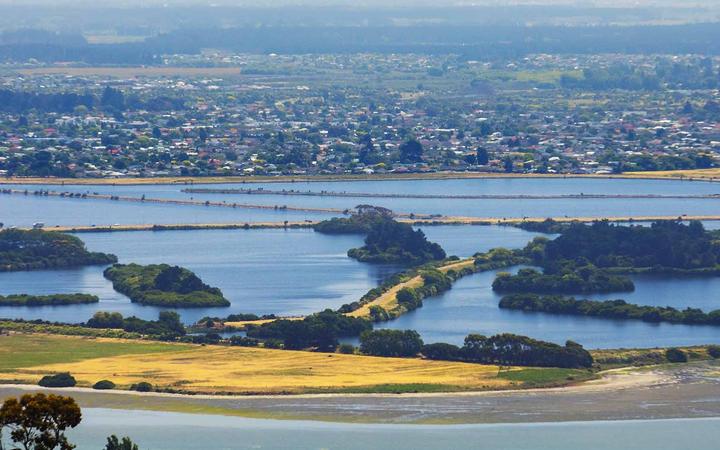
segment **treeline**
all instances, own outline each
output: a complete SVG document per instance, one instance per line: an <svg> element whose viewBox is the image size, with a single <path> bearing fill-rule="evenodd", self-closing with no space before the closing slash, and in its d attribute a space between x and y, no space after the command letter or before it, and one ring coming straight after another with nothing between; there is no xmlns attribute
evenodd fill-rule
<svg viewBox="0 0 720 450"><path fill-rule="evenodd" d="M596 301L590 300L579 300L571 297L553 296L540 296L532 294L516 294L503 297L499 303L500 308L554 314L598 317L602 318L639 320L655 323L663 322L692 325L720 325L720 310L716 310L706 313L696 308L688 308L681 310L670 307L647 306L627 303L623 300Z"/></svg>
<svg viewBox="0 0 720 450"><path fill-rule="evenodd" d="M29 230L7 229L0 232L0 272L65 268L92 265L103 265L115 263L118 258L114 255L87 251L84 244L79 238L66 234L36 230Z"/></svg>
<svg viewBox="0 0 720 450"><path fill-rule="evenodd" d="M138 318L134 316L126 318L121 314L117 312L101 312L94 313L92 318L87 321L86 326L91 328L104 329L121 329L127 332L136 333L143 335L149 335L162 340L173 340L186 334L185 328L180 320L180 316L176 312L166 311L160 312L157 321L149 321Z"/></svg>
<svg viewBox="0 0 720 450"><path fill-rule="evenodd" d="M71 113L78 107L84 107L90 110L123 111L127 109L143 109L154 111L181 110L185 108L185 103L183 99L178 97L162 96L142 99L135 95L126 96L121 90L107 86L100 95L90 92L77 93L73 92L58 92L54 93L15 91L6 89L0 89L0 111L24 114L32 110L43 112L50 112Z"/></svg>
<svg viewBox="0 0 720 450"><path fill-rule="evenodd" d="M720 240L711 232L706 231L701 222L694 221L686 225L677 221L657 221L648 226L625 226L612 224L607 221L599 221L590 225L572 223L556 239L542 241L543 246L537 246L530 253L536 262L546 268L558 267L564 261L581 259L602 268L641 268L690 269L711 268L720 264Z"/></svg>
<svg viewBox="0 0 720 450"><path fill-rule="evenodd" d="M713 66L712 57L698 57L685 62L676 62L669 58L659 58L653 68L639 68L624 64L615 64L609 67L592 67L584 69L581 77L563 75L560 80L561 86L567 88L575 88L598 91L612 89L641 90L657 90L665 86L671 89L714 89L720 85L720 73L716 72Z"/></svg>
<svg viewBox="0 0 720 450"><path fill-rule="evenodd" d="M617 65L606 69L604 68L592 68L584 69L581 77L577 77L569 75L562 75L560 79L560 85L565 88L580 89L594 91L614 89L637 90L658 90L661 86L660 79L654 74L635 68L624 65Z"/></svg>
<svg viewBox="0 0 720 450"><path fill-rule="evenodd" d="M55 306L81 304L98 303L100 299L94 295L77 293L74 294L31 295L24 294L0 296L0 306L28 306L32 307L37 306Z"/></svg>
<svg viewBox="0 0 720 450"><path fill-rule="evenodd" d="M136 264L116 264L104 270L104 277L113 282L113 288L117 291L126 295L134 302L147 305L170 307L196 307L229 306L230 302L226 299L218 288L211 287L202 282L195 274L184 268L164 264L143 266Z"/></svg>
<svg viewBox="0 0 720 450"><path fill-rule="evenodd" d="M590 368L593 363L593 357L579 344L569 341L563 346L513 334L502 334L489 337L477 334L471 334L466 337L462 347L446 343L424 344L418 333L412 330L376 330L364 332L360 337L362 353L375 356L396 357L411 357L419 354L428 359L469 362L474 363L525 366L574 368Z"/></svg>
<svg viewBox="0 0 720 450"><path fill-rule="evenodd" d="M261 325L249 325L247 331L247 337L259 339L266 341L278 341L282 343L283 348L296 350L310 348L315 348L320 351L334 351L339 344L338 339L344 337L354 337L359 335L363 332L372 328L371 323L367 320L346 316L328 309L324 311L308 316L301 320L290 320L282 319Z"/></svg>
<svg viewBox="0 0 720 450"><path fill-rule="evenodd" d="M505 273L499 273L492 285L493 290L500 293L517 292L570 294L581 293L593 293L624 292L633 291L635 287L633 281L624 276L611 275L590 265L572 270L565 270L556 274L544 274L529 268L520 269L516 275Z"/></svg>

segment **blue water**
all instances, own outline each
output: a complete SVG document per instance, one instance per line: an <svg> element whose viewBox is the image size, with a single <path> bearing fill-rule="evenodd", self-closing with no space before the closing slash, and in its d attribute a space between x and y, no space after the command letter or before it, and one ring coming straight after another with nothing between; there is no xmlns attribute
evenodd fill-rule
<svg viewBox="0 0 720 450"><path fill-rule="evenodd" d="M591 217L635 215L683 215L716 214L720 203L718 199L600 199L514 200L492 199L481 200L451 199L344 198L267 195L189 194L181 192L185 185L163 185L159 186L25 186L29 190L45 188L61 191L92 192L140 197L196 199L258 204L347 209L365 203L383 206L405 213L487 217L513 217L586 216ZM79 225L125 223L135 224L306 220L327 218L328 214L312 212L249 210L214 207L123 203L114 201L24 197L1 195L0 200L0 220L9 225L29 225L40 220L49 226L75 224ZM193 185L197 187L221 188L260 187L276 190L285 189L396 193L443 194L713 194L720 193L720 184L681 181L583 179L468 179L464 180L424 180L337 182Z"/></svg>
<svg viewBox="0 0 720 450"><path fill-rule="evenodd" d="M183 321L192 322L206 315L223 316L233 313L296 315L307 314L355 301L385 278L402 269L391 265L375 265L357 262L346 255L348 249L362 245L362 237L350 235L323 235L307 229L262 229L258 230L209 230L78 234L90 250L116 254L123 263L135 262L141 264L164 263L180 265L194 271L208 284L219 287L232 304L229 308L182 309ZM97 310L115 311L148 319L156 318L161 308L134 304L125 296L114 291L111 284L102 275L103 267L86 267L81 269L0 273L0 294L24 293L39 294L83 292L98 295L102 301L97 304L50 307L5 307L0 310L0 317L5 317L77 322L87 320ZM521 247L537 234L510 227L484 226L440 226L426 228L429 238L440 243L451 254L466 256L498 246Z"/></svg>
<svg viewBox="0 0 720 450"><path fill-rule="evenodd" d="M498 305L501 296L492 291L491 285L496 273L491 271L468 276L457 281L450 290L439 296L426 299L423 307L389 322L378 324L376 328L413 329L418 331L426 342L447 342L461 345L466 335L472 333L491 335L502 333L515 333L562 344L568 339L576 341L589 348L649 347L720 343L720 327L646 323L641 321L628 321L546 314L500 309ZM621 295L634 301L643 298L645 304L683 307L687 305L706 305L708 310L720 308L720 290L708 290L707 285L720 286L720 278L706 279L670 279L656 285L650 282L639 283L635 293ZM674 292L684 291L684 296L664 295L667 288Z"/></svg>
<svg viewBox="0 0 720 450"><path fill-rule="evenodd" d="M720 419L682 419L647 421L607 421L527 424L417 425L347 424L303 421L286 421L251 419L217 416L100 409L83 409L84 418L82 424L70 433L71 442L78 444L77 450L96 450L103 447L109 434L128 435L144 450L237 450L241 449L296 450L313 449L344 450L367 449L417 450L425 449L560 450L677 450L681 449L704 450L715 450L720 439Z"/></svg>
<svg viewBox="0 0 720 450"><path fill-rule="evenodd" d="M209 284L221 288L233 305L228 308L207 308L181 311L184 320L189 323L205 315L224 315L240 312L289 315L305 314L357 300L368 290L400 268L359 263L346 257L347 249L361 245L360 236L325 236L306 230L207 230L203 231L136 232L80 235L92 250L116 253L122 262L179 264L196 272ZM570 338L591 347L675 345L720 342L719 328L609 321L600 319L555 316L498 310L498 298L490 291L493 273L475 275L460 281L450 292L425 302L425 307L383 326L418 329L427 341L460 342L470 331L483 333L514 332L559 342ZM372 202L403 212L432 213L494 217L583 215L588 216L653 214L716 214L718 200L628 199L598 200L475 200L361 199L281 196L203 195L182 193L183 185L155 186L77 186L53 187L58 190L167 198L206 199L235 202L341 208ZM327 214L285 211L232 209L215 207L124 203L124 202L0 195L0 221L7 225L27 225L40 220L51 226L57 224L86 224L273 221L327 218ZM478 179L472 180L392 181L263 184L268 189L289 189L440 194L557 194L600 193L711 194L720 192L720 184L673 181L574 179ZM115 292L102 275L102 267L88 267L83 269L0 274L0 294L20 293L45 294L60 292L84 292L99 295L101 304L35 308L2 308L0 316L77 322L87 320L96 310L111 310L152 320L160 309L133 304L124 296ZM621 297L634 303L681 307L692 306L710 310L720 308L720 278L669 279L636 277L637 290L632 293L594 297L600 299ZM451 254L466 256L495 247L520 248L535 235L510 227L444 226L423 228L430 239L438 242ZM243 185L205 185L205 187L243 187Z"/></svg>

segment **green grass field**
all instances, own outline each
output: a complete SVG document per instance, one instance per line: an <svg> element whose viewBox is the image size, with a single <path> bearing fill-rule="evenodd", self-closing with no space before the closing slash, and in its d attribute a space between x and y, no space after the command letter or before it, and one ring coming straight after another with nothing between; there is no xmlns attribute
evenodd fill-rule
<svg viewBox="0 0 720 450"><path fill-rule="evenodd" d="M125 341L88 338L74 338L44 335L24 335L16 335L0 336L0 372L20 368L38 366L57 363L66 363L82 361L87 359L118 356L124 355L175 352L191 348L190 346L174 345L137 341Z"/></svg>

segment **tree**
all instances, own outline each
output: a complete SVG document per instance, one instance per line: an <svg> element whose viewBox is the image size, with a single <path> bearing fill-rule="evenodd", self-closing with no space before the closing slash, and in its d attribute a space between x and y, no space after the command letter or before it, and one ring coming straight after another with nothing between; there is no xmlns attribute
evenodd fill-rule
<svg viewBox="0 0 720 450"><path fill-rule="evenodd" d="M420 351L423 346L423 342L419 334L413 330L393 330L387 329L383 330L366 331L361 334L360 339L361 345L360 349L362 353L375 356L398 357L407 357L416 356Z"/></svg>
<svg viewBox="0 0 720 450"><path fill-rule="evenodd" d="M682 350L677 348L670 348L666 350L665 355L667 360L672 363L683 363L688 361L688 357L686 353Z"/></svg>
<svg viewBox="0 0 720 450"><path fill-rule="evenodd" d="M413 163L422 162L423 150L422 144L415 139L412 138L401 144L399 148L400 152L400 158L402 162L407 163Z"/></svg>
<svg viewBox="0 0 720 450"><path fill-rule="evenodd" d="M116 435L112 435L107 438L107 442L106 446L104 450L139 450L139 447L128 437L124 437L120 440Z"/></svg>
<svg viewBox="0 0 720 450"><path fill-rule="evenodd" d="M504 169L506 173L512 173L514 164L512 159L510 157L506 157L503 162L504 166Z"/></svg>
<svg viewBox="0 0 720 450"><path fill-rule="evenodd" d="M478 166L479 165L487 165L489 162L489 156L487 150L483 147L478 147L476 151L476 157Z"/></svg>
<svg viewBox="0 0 720 450"><path fill-rule="evenodd" d="M17 445L16 449L29 450L71 450L76 447L70 443L65 435L67 429L76 427L82 419L81 410L73 398L55 395L47 395L40 393L23 395L20 399L11 398L5 401L0 410L0 430L7 428L10 432L10 439Z"/></svg>

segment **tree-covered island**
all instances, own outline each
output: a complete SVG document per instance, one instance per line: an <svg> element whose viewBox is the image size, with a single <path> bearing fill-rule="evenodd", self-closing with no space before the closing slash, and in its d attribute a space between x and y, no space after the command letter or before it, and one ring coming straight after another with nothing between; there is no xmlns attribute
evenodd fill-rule
<svg viewBox="0 0 720 450"><path fill-rule="evenodd" d="M117 257L109 254L88 251L83 243L79 238L67 234L37 230L29 230L7 229L0 232L0 272L67 268L94 265L105 265L117 262Z"/></svg>
<svg viewBox="0 0 720 450"><path fill-rule="evenodd" d="M5 306L27 306L31 307L38 306L55 306L96 303L99 302L99 298L94 295L77 293L75 294L62 294L40 295L17 294L4 296L0 296L0 307Z"/></svg>
<svg viewBox="0 0 720 450"><path fill-rule="evenodd" d="M335 218L318 223L314 228L317 232L328 234L366 234L365 246L348 250L348 256L363 262L375 263L398 264L408 266L417 266L428 262L446 259L446 253L439 244L428 241L424 233L420 230L414 230L410 224L394 221L392 211L385 208L367 205L358 205L350 217L345 218Z"/></svg>
<svg viewBox="0 0 720 450"><path fill-rule="evenodd" d="M230 302L226 299L218 288L208 286L192 272L184 268L164 264L143 266L136 264L116 264L104 271L104 277L113 282L113 288L126 295L134 302L146 305L169 307L200 307L229 306Z"/></svg>

